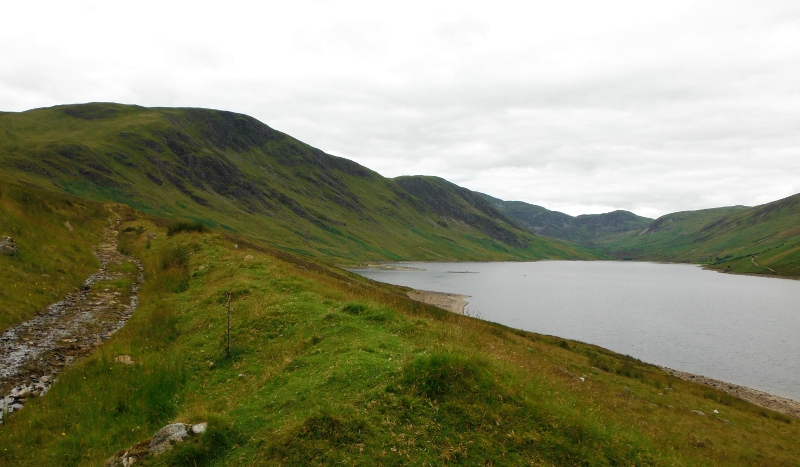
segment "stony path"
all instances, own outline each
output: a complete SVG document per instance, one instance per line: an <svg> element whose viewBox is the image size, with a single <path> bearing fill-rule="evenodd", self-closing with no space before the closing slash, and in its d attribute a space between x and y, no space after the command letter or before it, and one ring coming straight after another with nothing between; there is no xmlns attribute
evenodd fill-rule
<svg viewBox="0 0 800 467"><path fill-rule="evenodd" d="M76 359L89 354L106 339L123 326L136 308L138 301L137 293L143 277L143 265L136 259L117 252L117 238L120 219L113 213L109 226L105 228L103 242L92 249L101 264L100 269L89 277L81 289L66 296L63 300L49 306L46 310L29 320L6 330L0 337L0 424L7 414L21 408L28 398L45 394L60 371ZM131 277L133 284L130 290L116 291L102 287L103 282L118 280L127 276ZM130 261L137 265L137 273L109 272L110 266L123 264Z"/></svg>

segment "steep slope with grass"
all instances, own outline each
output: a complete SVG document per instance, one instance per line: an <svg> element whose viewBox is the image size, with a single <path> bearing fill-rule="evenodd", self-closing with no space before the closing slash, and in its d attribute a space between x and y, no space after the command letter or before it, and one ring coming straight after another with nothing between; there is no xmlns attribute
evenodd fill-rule
<svg viewBox="0 0 800 467"><path fill-rule="evenodd" d="M481 194L490 204L529 231L546 237L567 240L587 245L602 244L620 236L632 232L641 232L652 220L627 211L619 210L607 213L573 216L520 201L506 201L483 194Z"/></svg>
<svg viewBox="0 0 800 467"><path fill-rule="evenodd" d="M399 186L412 196L422 202L424 206L437 215L437 224L446 229L462 225L474 226L500 248L510 248L520 248L536 251L542 251L549 255L558 255L559 248L567 247L567 243L563 242L561 247L556 247L557 242L553 242L538 236L526 235L522 227L488 202L483 195L456 185L441 178L432 176L401 176L393 179Z"/></svg>
<svg viewBox="0 0 800 467"><path fill-rule="evenodd" d="M89 357L64 372L47 396L30 401L0 429L0 466L100 465L114 453L146 439L168 422L209 422L208 432L140 465L207 466L238 465L642 465L796 465L800 454L800 424L786 416L762 409L714 390L674 378L650 365L589 345L524 332L453 314L406 299L404 289L383 285L290 253L248 246L239 239L229 239L217 233L176 232L172 237L144 218L130 219L120 230L120 247L142 259L146 268L139 308L126 326ZM225 353L226 293L231 293L231 358ZM117 355L130 355L132 365L115 362Z"/></svg>
<svg viewBox="0 0 800 467"><path fill-rule="evenodd" d="M84 280L97 269L98 263L92 252L92 247L100 242L109 213L101 204L62 194L58 194L19 183L4 183L0 180L0 239L11 237L17 246L15 254L0 254L0 332L12 325L23 321L82 285Z"/></svg>
<svg viewBox="0 0 800 467"><path fill-rule="evenodd" d="M439 214L391 180L346 159L331 156L242 114L204 109L152 109L133 106L94 103L38 109L25 112L0 114L0 162L6 170L2 176L95 200L121 202L142 211L176 219L186 219L298 253L341 262L412 259L488 259L591 258L595 256L585 248L535 237L513 226L506 227L503 235L492 235L493 230L487 230L486 216L452 223L442 222Z"/></svg>

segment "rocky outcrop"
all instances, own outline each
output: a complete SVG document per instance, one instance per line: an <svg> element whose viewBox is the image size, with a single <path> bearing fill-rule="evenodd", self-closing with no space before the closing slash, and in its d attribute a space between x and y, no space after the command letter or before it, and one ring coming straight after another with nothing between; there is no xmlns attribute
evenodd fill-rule
<svg viewBox="0 0 800 467"><path fill-rule="evenodd" d="M192 424L176 423L165 426L156 432L151 439L136 444L125 450L120 451L106 461L106 467L128 467L149 457L159 455L170 450L177 444L191 437L202 435L207 430L207 422L196 424Z"/></svg>
<svg viewBox="0 0 800 467"><path fill-rule="evenodd" d="M28 400L34 397L43 396L49 389L55 378L45 375L40 377L31 376L26 384L21 384L13 388L8 395L4 397L0 397L0 424L4 424L6 415L21 409Z"/></svg>

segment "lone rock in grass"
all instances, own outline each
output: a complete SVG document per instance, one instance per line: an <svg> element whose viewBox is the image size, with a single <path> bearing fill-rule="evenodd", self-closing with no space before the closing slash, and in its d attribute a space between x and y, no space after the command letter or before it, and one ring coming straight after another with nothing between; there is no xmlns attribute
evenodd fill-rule
<svg viewBox="0 0 800 467"><path fill-rule="evenodd" d="M176 423L165 426L155 433L150 443L149 448L150 453L156 455L171 449L175 443L182 441L189 436L186 425L182 423Z"/></svg>
<svg viewBox="0 0 800 467"><path fill-rule="evenodd" d="M11 237L0 237L0 254L8 255L10 256L15 255L18 251L18 247L13 238Z"/></svg>
<svg viewBox="0 0 800 467"><path fill-rule="evenodd" d="M180 423L176 423L165 426L156 432L151 439L138 443L126 450L119 451L106 461L106 467L128 467L149 457L158 455L168 451L173 448L175 444L193 436L198 436L204 433L207 427L207 422L192 425Z"/></svg>

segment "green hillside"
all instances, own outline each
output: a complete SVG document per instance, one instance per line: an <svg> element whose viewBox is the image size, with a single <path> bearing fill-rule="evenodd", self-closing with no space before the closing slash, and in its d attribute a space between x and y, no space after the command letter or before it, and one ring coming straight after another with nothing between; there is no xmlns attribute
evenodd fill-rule
<svg viewBox="0 0 800 467"><path fill-rule="evenodd" d="M45 397L32 399L0 428L0 466L98 466L117 452L146 441L167 422L209 423L208 430L161 456L135 463L144 466L416 465L673 466L797 465L800 452L800 422L709 388L674 378L657 368L598 347L512 329L444 311L406 299L403 288L376 283L319 262L277 250L251 247L217 233L179 233L172 236L146 218L127 211L120 229L120 247L142 259L146 271L138 309L127 325L90 356L64 371ZM225 353L225 293L233 294L231 357ZM182 262L174 262L176 251L190 252ZM131 365L115 361L120 355L130 356ZM175 278L186 284L176 290Z"/></svg>
<svg viewBox="0 0 800 467"><path fill-rule="evenodd" d="M406 191L399 184L349 160L331 156L242 114L204 109L154 109L125 105L96 103L55 107L0 115L0 161L5 169L1 177L9 181L20 181L98 201L113 201L126 204L144 212L170 218L190 219L223 231L240 235L283 249L336 262L417 259L497 260L551 258L595 258L587 248L537 237L490 215L452 222ZM486 227L490 225L502 225L502 234Z"/></svg>
<svg viewBox="0 0 800 467"><path fill-rule="evenodd" d="M0 181L0 240L10 236L18 246L14 255L0 254L0 333L11 325L27 319L83 284L84 280L98 268L98 262L92 252L92 247L98 244L110 213L101 204L66 195L17 184L5 184Z"/></svg>
<svg viewBox="0 0 800 467"><path fill-rule="evenodd" d="M669 214L654 221L643 232L632 232L603 246L609 253L619 258L692 262L704 263L713 268L731 272L789 276L800 277L800 195L794 195L781 200L750 208L740 206Z"/></svg>

